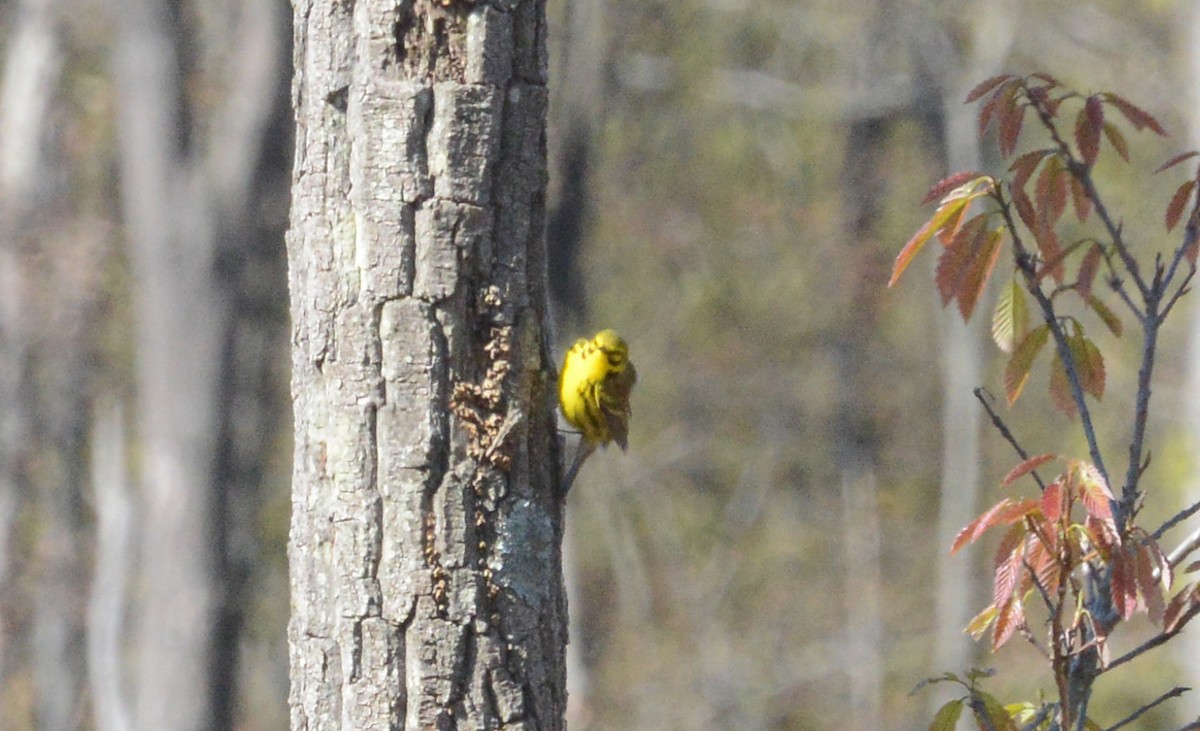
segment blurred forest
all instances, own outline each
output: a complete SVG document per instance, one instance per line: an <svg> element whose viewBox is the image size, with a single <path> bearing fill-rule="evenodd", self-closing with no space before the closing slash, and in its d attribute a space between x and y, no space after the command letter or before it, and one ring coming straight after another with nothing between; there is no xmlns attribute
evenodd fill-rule
<svg viewBox="0 0 1200 731"><path fill-rule="evenodd" d="M1000 671L985 687L1002 698L1035 698L1046 682L1033 650L1017 642L990 658L960 630L987 601L989 546L946 557L952 535L998 495L998 482L1016 460L970 393L978 385L1000 395L1000 359L987 337L987 301L970 327L938 304L918 265L898 289L885 290L890 263L925 214L917 205L931 184L952 169L999 170L992 144L975 140L975 109L961 102L975 82L999 72L1048 71L1079 90L1115 90L1156 115L1174 136L1165 140L1131 134L1132 168L1102 157L1099 172L1111 207L1146 246L1157 246L1164 205L1179 179L1147 174L1175 152L1200 146L1200 1L922 0L551 0L550 243L558 351L577 337L611 326L626 336L639 372L629 453L603 452L591 459L569 497L567 557L572 616L570 726L577 729L907 729L927 726L938 693L908 694L921 678L982 664ZM280 0L11 0L0 5L0 523L0 729L180 729L181 718L213 718L212 728L279 729L287 727L287 535L291 455L284 244L291 166L290 7ZM1194 468L1200 424L1200 304L1189 300L1165 332L1151 420L1152 488L1143 520L1153 526L1200 495ZM1184 637L1097 686L1091 712L1109 724L1170 687L1200 682L1200 646ZM1001 413L1029 450L1084 454L1077 426L1045 404L1046 373L1039 368L1023 402ZM1127 436L1137 343L1099 339L1108 357L1109 393L1095 412L1103 443L1116 450ZM1200 697L1162 705L1128 728L1170 728L1200 715ZM1137 620L1117 645L1137 643Z"/></svg>

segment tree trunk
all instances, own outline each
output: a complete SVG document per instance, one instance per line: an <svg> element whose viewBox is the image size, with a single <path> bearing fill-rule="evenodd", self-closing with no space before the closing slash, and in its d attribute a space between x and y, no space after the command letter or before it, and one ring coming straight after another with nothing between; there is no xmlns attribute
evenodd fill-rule
<svg viewBox="0 0 1200 731"><path fill-rule="evenodd" d="M566 613L559 549L562 534L552 380L544 351L545 284L544 217L546 74L543 0L438 3L365 0L349 4L296 0L295 98L298 127L289 252L292 313L295 449L290 557L293 613L289 629L292 728L563 728Z"/></svg>

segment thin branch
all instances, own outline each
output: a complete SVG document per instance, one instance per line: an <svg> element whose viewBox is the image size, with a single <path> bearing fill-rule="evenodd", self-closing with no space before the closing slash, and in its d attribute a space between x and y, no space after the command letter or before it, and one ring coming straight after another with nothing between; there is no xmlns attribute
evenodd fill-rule
<svg viewBox="0 0 1200 731"><path fill-rule="evenodd" d="M1103 460L1088 404L1085 399L1082 383L1064 331L1059 321L1052 302L1042 290L1038 279L1033 256L1025 246L1019 234L1012 209L998 186L992 194L997 203L1012 240L1018 267L1026 279L1027 288L1041 309L1042 317L1054 339L1057 354L1064 368L1078 412L1093 464L1107 483L1112 484Z"/></svg>
<svg viewBox="0 0 1200 731"><path fill-rule="evenodd" d="M998 414L993 408L989 400L993 398L985 389L978 387L973 390L974 395L986 411L993 425L1000 433L1003 438L1008 442L1023 461L1027 461L1031 457L1019 443ZM1031 473L1043 493L1046 488L1045 483L1036 470Z"/></svg>
<svg viewBox="0 0 1200 731"><path fill-rule="evenodd" d="M1106 729L1105 731L1116 731L1122 727L1128 725L1153 708L1170 699L1178 697L1191 690L1189 687L1177 686L1161 695L1153 701L1142 706L1124 719Z"/></svg>
<svg viewBox="0 0 1200 731"><path fill-rule="evenodd" d="M1157 540L1168 531L1184 520L1185 520L1200 511L1200 501L1197 501L1187 508L1181 511L1165 522L1153 533L1151 537Z"/></svg>
<svg viewBox="0 0 1200 731"><path fill-rule="evenodd" d="M1189 723L1184 726L1180 727L1177 731L1195 731L1200 728L1200 719Z"/></svg>
<svg viewBox="0 0 1200 731"><path fill-rule="evenodd" d="M1142 654L1167 642L1182 631L1182 630L1200 611L1199 603L1184 613L1169 632L1163 632L1151 638L1140 645L1114 660L1105 667L1100 669L1099 673L1105 673L1136 658Z"/></svg>
<svg viewBox="0 0 1200 731"><path fill-rule="evenodd" d="M1168 564L1173 568L1177 567L1183 560L1200 546L1200 527L1191 534L1178 546L1174 549L1168 557Z"/></svg>

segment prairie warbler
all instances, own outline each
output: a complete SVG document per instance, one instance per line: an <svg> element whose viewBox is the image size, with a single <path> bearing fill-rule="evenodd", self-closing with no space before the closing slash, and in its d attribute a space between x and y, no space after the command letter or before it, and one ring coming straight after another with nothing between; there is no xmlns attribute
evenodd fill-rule
<svg viewBox="0 0 1200 731"><path fill-rule="evenodd" d="M600 330L591 340L580 339L567 351L560 374L559 393L561 410L567 421L581 431L581 441L573 463L564 479L563 492L569 489L582 463L598 447L614 441L624 450L628 447L628 429L631 412L629 400L631 391L636 381L636 371L630 359L626 342L612 329Z"/></svg>

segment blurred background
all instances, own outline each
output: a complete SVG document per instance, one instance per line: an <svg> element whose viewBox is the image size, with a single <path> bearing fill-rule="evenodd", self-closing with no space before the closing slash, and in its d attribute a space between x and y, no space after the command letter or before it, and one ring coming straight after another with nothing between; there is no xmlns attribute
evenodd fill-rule
<svg viewBox="0 0 1200 731"><path fill-rule="evenodd" d="M1171 139L1127 133L1134 165L1101 154L1102 190L1141 252L1169 249L1161 212L1186 173L1147 174L1175 152L1200 146L1200 3L1190 0L1068 2L993 0L551 0L550 250L557 348L606 326L626 336L639 371L630 452L593 456L569 497L567 554L572 616L570 725L573 729L922 729L945 696L939 688L908 695L922 677L984 665L1000 671L984 688L1009 701L1053 690L1036 653L1018 639L993 658L960 630L989 600L989 543L948 558L951 536L999 495L998 481L1017 460L970 393L977 385L1001 395L1002 358L988 338L989 301L965 327L931 290L932 256L923 256L894 290L885 289L892 259L928 212L917 207L929 186L952 169L1002 170L963 96L994 73L1046 71L1083 91L1115 90L1159 117ZM285 239L291 163L291 8L280 0L8 0L0 11L0 729L125 729L175 703L201 703L217 728L280 729L287 727L287 532L291 460ZM1194 475L1200 419L1200 303L1188 300L1169 325L1157 365L1145 525L1151 529L1200 494ZM1200 647L1186 635L1098 683L1091 710L1104 726L1174 686L1200 683ZM1138 344L1131 321L1120 341L1083 321L1108 357L1108 393L1096 411L1102 441L1118 465L1129 429ZM1045 405L1046 370L1039 367L1017 408L996 407L1029 451L1086 454L1076 425ZM1200 700L1184 696L1127 728L1173 728L1200 715ZM1114 638L1119 652L1153 633L1141 617ZM1196 527L1193 521L1165 536L1168 551ZM207 535L212 551L180 553Z"/></svg>

